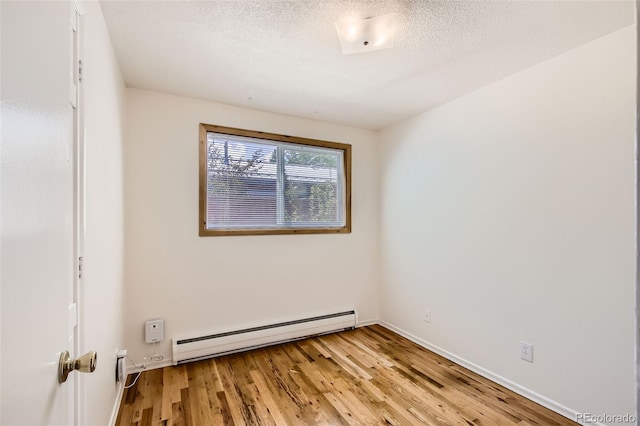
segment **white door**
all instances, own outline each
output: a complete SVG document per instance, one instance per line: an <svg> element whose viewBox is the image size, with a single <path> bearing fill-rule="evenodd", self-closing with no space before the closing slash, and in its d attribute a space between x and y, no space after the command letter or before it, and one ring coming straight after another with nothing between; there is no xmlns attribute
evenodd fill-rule
<svg viewBox="0 0 640 426"><path fill-rule="evenodd" d="M75 178L74 135L76 131L70 76L74 76L74 58L72 20L75 15L74 6L69 2L48 2L0 1L1 56L0 88L2 101L1 119L0 174L1 215L0 280L1 347L0 368L0 425L70 425L75 423L76 412L74 390L77 373L72 373L66 383L58 383L58 362L61 352L68 350L75 356L77 311L73 304L77 282L75 253L78 249L76 226L77 212L74 192Z"/></svg>

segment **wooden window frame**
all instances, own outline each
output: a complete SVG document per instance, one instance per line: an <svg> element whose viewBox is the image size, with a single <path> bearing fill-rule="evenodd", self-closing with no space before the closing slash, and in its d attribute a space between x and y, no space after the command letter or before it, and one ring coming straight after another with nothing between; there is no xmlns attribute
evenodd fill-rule
<svg viewBox="0 0 640 426"><path fill-rule="evenodd" d="M342 143L305 138L236 128L200 123L199 130L199 236L226 236L259 235L304 234L338 234L351 232L351 145ZM303 228L243 229L223 229L214 230L206 228L207 208L207 135L210 132L233 135L308 146L337 149L343 151L345 190L344 198L345 206L345 226L338 228Z"/></svg>

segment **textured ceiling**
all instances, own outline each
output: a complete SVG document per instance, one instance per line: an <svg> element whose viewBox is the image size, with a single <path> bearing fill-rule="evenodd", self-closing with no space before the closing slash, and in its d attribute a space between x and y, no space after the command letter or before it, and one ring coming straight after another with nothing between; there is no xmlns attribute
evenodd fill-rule
<svg viewBox="0 0 640 426"><path fill-rule="evenodd" d="M307 0L287 1L271 0L197 1L102 1L101 5L127 86L157 91L301 117L306 117L372 129L379 129L417 114L634 22L634 1L533 1ZM396 12L395 48L357 55L342 55L334 23L341 19L370 17Z"/></svg>

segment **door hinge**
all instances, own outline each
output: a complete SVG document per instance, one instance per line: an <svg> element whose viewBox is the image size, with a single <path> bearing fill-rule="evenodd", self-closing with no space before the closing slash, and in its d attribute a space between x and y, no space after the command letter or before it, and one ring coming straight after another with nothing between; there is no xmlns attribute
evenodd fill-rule
<svg viewBox="0 0 640 426"><path fill-rule="evenodd" d="M84 77L83 70L83 64L82 60L79 60L78 63L78 78L79 82L83 82L83 75Z"/></svg>
<svg viewBox="0 0 640 426"><path fill-rule="evenodd" d="M83 258L81 255L78 259L78 278L81 279L83 278Z"/></svg>

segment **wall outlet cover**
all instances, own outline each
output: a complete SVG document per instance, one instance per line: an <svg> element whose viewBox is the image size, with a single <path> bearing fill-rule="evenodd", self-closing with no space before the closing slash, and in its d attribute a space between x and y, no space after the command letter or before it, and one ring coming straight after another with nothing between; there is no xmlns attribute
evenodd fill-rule
<svg viewBox="0 0 640 426"><path fill-rule="evenodd" d="M529 343L522 341L520 343L520 351L521 359L533 363L533 345Z"/></svg>

